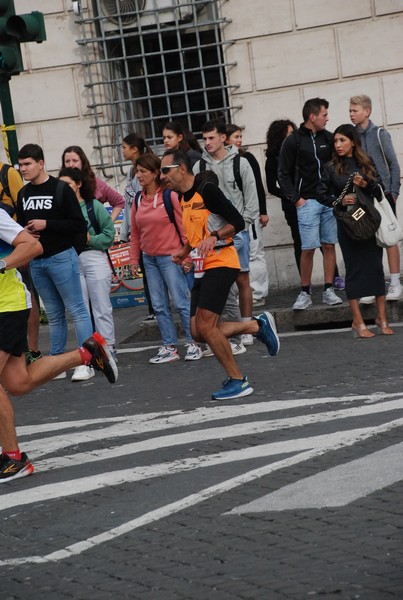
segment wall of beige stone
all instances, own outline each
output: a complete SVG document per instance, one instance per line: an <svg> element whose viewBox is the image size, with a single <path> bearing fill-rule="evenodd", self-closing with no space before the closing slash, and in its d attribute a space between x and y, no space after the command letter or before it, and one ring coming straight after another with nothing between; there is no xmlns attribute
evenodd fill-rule
<svg viewBox="0 0 403 600"><path fill-rule="evenodd" d="M239 0L220 0L220 11L231 22L224 30L225 38L236 42L227 49L227 59L237 64L227 73L231 83L239 86L232 96L232 104L242 107L233 114L233 120L245 128L244 141L264 166L264 141L267 128L272 120L287 117L300 123L302 105L307 98L319 95L330 100L330 115L329 130L348 120L348 99L352 94L365 93L371 96L374 104L373 119L377 124L383 124L391 133L400 162L403 166L403 35L403 0L251 0L247 3ZM21 14L36 9L44 12L48 39L42 44L25 44L22 50L26 72L10 80L19 145L35 141L44 147L48 171L57 172L62 151L68 144L80 144L96 168L100 158L93 148L96 143L90 111L85 69L80 64L83 59L82 48L76 42L82 34L73 14L71 0L15 0L16 12ZM271 285L289 285L297 281L289 234L277 199L267 198L271 220L265 234ZM110 169L111 183L122 190L122 177L118 170ZM315 277L320 280L320 268L315 260ZM83 11L87 11L89 0L82 0ZM110 156L112 165L117 157Z"/></svg>
<svg viewBox="0 0 403 600"><path fill-rule="evenodd" d="M47 36L47 40L41 44L32 43L22 44L24 66L26 70L21 74L12 78L10 82L19 146L29 142L39 143L44 149L47 167L50 172L55 173L59 170L62 151L68 145L77 144L82 146L95 166L100 159L93 147L96 143L94 133L90 128L92 124L90 110L86 107L90 102L88 91L85 87L85 70L80 64L83 59L82 49L75 41L81 37L80 27L75 21L71 0L15 0L16 14L23 14L36 9L44 12ZM87 0L81 3L86 10Z"/></svg>
<svg viewBox="0 0 403 600"><path fill-rule="evenodd" d="M233 121L244 127L244 141L259 159L262 169L264 164L264 142L267 126L277 118L290 118L298 124L302 121L301 108L308 98L319 96L329 99L329 131L349 120L348 108L350 96L362 93L369 95L373 102L372 120L389 128L400 163L403 167L403 53L403 0L301 0L255 0L247 5L243 2L221 1L221 14L232 21L224 30L225 40L235 40L227 52L227 59L238 64L228 72L231 84L240 86L234 94L234 104L243 106L233 114ZM265 231L265 240L271 285L290 285L297 281L289 232L283 218L279 200L268 196L270 224ZM316 253L314 278L318 281L322 279L320 254ZM403 219L403 209L400 204L399 213Z"/></svg>

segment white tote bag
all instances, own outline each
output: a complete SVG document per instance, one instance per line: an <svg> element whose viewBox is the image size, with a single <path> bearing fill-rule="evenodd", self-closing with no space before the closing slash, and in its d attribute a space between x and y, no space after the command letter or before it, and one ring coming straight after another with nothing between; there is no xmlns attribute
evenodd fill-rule
<svg viewBox="0 0 403 600"><path fill-rule="evenodd" d="M376 208L381 215L381 223L375 234L377 245L384 248L393 246L399 243L403 238L403 231L390 205L381 187L382 195L382 199L379 203L374 197L374 204Z"/></svg>

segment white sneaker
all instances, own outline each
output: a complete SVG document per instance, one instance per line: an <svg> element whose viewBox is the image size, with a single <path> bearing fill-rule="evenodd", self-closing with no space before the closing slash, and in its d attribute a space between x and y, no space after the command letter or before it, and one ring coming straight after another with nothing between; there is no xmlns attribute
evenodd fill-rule
<svg viewBox="0 0 403 600"><path fill-rule="evenodd" d="M306 292L302 291L301 291L298 296L293 306L293 310L303 310L311 306L312 306L312 302L311 295Z"/></svg>
<svg viewBox="0 0 403 600"><path fill-rule="evenodd" d="M67 374L65 370L64 372L62 372L58 375L53 378L55 380L61 379L65 379L67 376Z"/></svg>
<svg viewBox="0 0 403 600"><path fill-rule="evenodd" d="M185 360L192 360L190 361L198 360L202 358L202 352L201 347L193 343L189 343L185 345L187 349L186 351Z"/></svg>
<svg viewBox="0 0 403 600"><path fill-rule="evenodd" d="M241 341L244 346L252 346L254 342L254 338L253 338L252 334L244 334L242 335L241 336Z"/></svg>
<svg viewBox="0 0 403 600"><path fill-rule="evenodd" d="M149 360L150 363L155 364L171 362L175 361L180 359L177 348L174 346L163 346L159 348L158 354L150 359Z"/></svg>
<svg viewBox="0 0 403 600"><path fill-rule="evenodd" d="M230 343L232 353L234 356L237 355L244 354L246 351L246 349L242 342L241 343L231 342Z"/></svg>
<svg viewBox="0 0 403 600"><path fill-rule="evenodd" d="M395 301L401 299L403 296L403 287L400 283L397 285L390 285L386 296L386 300L391 301Z"/></svg>
<svg viewBox="0 0 403 600"><path fill-rule="evenodd" d="M205 357L210 357L214 356L214 354L210 347L206 343L205 348L202 352L202 356Z"/></svg>
<svg viewBox="0 0 403 600"><path fill-rule="evenodd" d="M338 305L343 303L343 300L339 297L336 294L333 288L329 286L323 293L323 303L324 303L328 305Z"/></svg>
<svg viewBox="0 0 403 600"><path fill-rule="evenodd" d="M75 382L76 381L85 381L90 379L95 376L95 372L92 366L81 365L77 367L76 367L72 376L71 381Z"/></svg>
<svg viewBox="0 0 403 600"><path fill-rule="evenodd" d="M260 306L265 304L265 298L261 298L257 299L253 299L253 306Z"/></svg>
<svg viewBox="0 0 403 600"><path fill-rule="evenodd" d="M369 305L374 304L376 300L375 296L368 296L360 298L359 303L362 304Z"/></svg>

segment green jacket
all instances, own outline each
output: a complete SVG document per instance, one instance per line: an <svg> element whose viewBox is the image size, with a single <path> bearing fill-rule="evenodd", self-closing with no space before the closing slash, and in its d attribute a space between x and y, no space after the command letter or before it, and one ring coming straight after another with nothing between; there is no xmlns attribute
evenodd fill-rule
<svg viewBox="0 0 403 600"><path fill-rule="evenodd" d="M80 207L87 224L87 230L90 236L90 240L87 247L87 250L96 250L105 251L113 244L115 235L115 228L109 213L103 205L99 201L94 199L93 204L95 216L100 228L100 234L96 233L92 226L88 216L87 206L85 201L80 202Z"/></svg>

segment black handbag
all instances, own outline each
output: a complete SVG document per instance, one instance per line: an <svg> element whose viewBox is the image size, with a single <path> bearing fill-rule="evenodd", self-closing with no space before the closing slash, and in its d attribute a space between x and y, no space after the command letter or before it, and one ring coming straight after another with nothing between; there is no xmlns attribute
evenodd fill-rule
<svg viewBox="0 0 403 600"><path fill-rule="evenodd" d="M381 221L381 217L373 203L363 192L359 186L353 190L356 197L356 203L347 207L341 207L341 203L343 199L348 193L348 189L354 177L354 172L349 178L341 194L333 203L333 211L335 216L342 224L347 235L351 238L358 241L367 240L374 236L380 225Z"/></svg>

